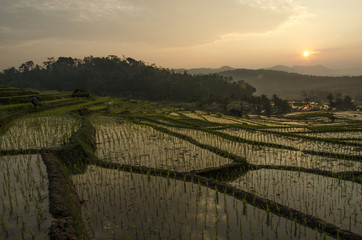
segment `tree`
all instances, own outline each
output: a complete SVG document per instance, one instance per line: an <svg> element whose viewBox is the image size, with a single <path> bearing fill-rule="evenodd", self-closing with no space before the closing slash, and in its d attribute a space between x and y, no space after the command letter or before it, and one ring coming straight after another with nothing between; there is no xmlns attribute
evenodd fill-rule
<svg viewBox="0 0 362 240"><path fill-rule="evenodd" d="M339 107L343 106L342 94L341 93L337 93L335 101L335 105L337 109L337 105Z"/></svg>
<svg viewBox="0 0 362 240"><path fill-rule="evenodd" d="M28 61L26 62L20 65L22 66L19 67L19 71L22 72L27 72L31 71L34 67L34 62L32 61Z"/></svg>
<svg viewBox="0 0 362 240"><path fill-rule="evenodd" d="M121 59L114 55L110 55L106 57L97 57L89 56L82 59L78 59L69 57L49 58L44 62L42 68L30 61L26 62L17 69L11 68L3 71L1 75L1 82L10 85L18 87L29 87L45 89L64 90L73 91L78 88L84 88L93 94L114 96L131 97L141 99L176 101L210 101L226 106L231 98L234 101L251 101L255 88L242 81L238 82L234 82L229 78L217 74L201 75L182 74L174 72L164 68L160 68L153 64L149 65L131 58L125 58Z"/></svg>
<svg viewBox="0 0 362 240"><path fill-rule="evenodd" d="M342 109L345 110L355 110L356 108L357 107L353 104L352 99L350 96L346 95L344 98L343 102L343 106Z"/></svg>
<svg viewBox="0 0 362 240"><path fill-rule="evenodd" d="M272 98L273 105L274 111L277 114L282 114L289 113L291 110L291 106L290 106L288 101L287 100L283 100L278 97L278 96L274 94Z"/></svg>
<svg viewBox="0 0 362 240"><path fill-rule="evenodd" d="M334 98L332 94L330 92L327 97L327 98L329 102L330 107L334 107Z"/></svg>
<svg viewBox="0 0 362 240"><path fill-rule="evenodd" d="M350 106L353 105L352 100L353 99L349 96L347 94L344 98L344 105Z"/></svg>
<svg viewBox="0 0 362 240"><path fill-rule="evenodd" d="M335 101L333 101L333 96L330 92L327 97L328 101L329 99L330 106L337 109L338 110L355 110L356 108L357 107L353 104L352 99L351 97L347 95L342 99L342 94L340 93L337 94Z"/></svg>
<svg viewBox="0 0 362 240"><path fill-rule="evenodd" d="M264 111L266 116L270 117L272 113L272 108L270 99L268 99L266 95L262 94L260 100L261 100L261 104L262 108Z"/></svg>

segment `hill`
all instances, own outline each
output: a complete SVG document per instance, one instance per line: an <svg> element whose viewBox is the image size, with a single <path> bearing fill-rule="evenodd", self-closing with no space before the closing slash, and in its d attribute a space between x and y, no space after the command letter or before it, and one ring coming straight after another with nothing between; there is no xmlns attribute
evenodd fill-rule
<svg viewBox="0 0 362 240"><path fill-rule="evenodd" d="M213 74L225 71L234 70L234 68L227 66L222 66L224 67L216 68L201 68L183 69L174 69L174 72L178 73L182 73L187 72L187 73L195 75L196 74Z"/></svg>
<svg viewBox="0 0 362 240"><path fill-rule="evenodd" d="M276 93L279 97L291 99L302 99L307 96L317 98L325 99L329 92L334 93L340 93L344 95L349 95L354 98L362 98L361 92L362 80L362 76L357 76L351 77L347 76L339 77L330 77L306 75L281 71L258 69L260 70L240 69L234 70L221 72L220 74L228 77L232 77L235 81L243 80L257 89L256 93L257 95L264 94L270 96Z"/></svg>
<svg viewBox="0 0 362 240"><path fill-rule="evenodd" d="M362 75L362 69L331 69L326 67L322 65L318 65L300 66L298 65L290 67L282 65L277 65L270 68L265 69L267 70L271 70L282 71L293 73L297 73L306 75L325 76L355 76Z"/></svg>
<svg viewBox="0 0 362 240"><path fill-rule="evenodd" d="M240 100L247 97L251 97L255 89L248 84L236 81L232 81L228 78L217 74L199 75L192 75L188 73L177 73L171 70L158 67L154 65L148 65L143 62L128 58L121 59L112 55L107 57L86 57L83 59L76 59L69 57L60 57L56 60L51 58L42 66L36 65L31 61L26 62L18 68L13 67L5 70L0 73L0 84L16 87L24 88L49 89L63 91L72 91L76 89L86 89L95 94L101 96L129 97L133 98L162 101L204 101L211 98L221 102L226 99L235 100Z"/></svg>

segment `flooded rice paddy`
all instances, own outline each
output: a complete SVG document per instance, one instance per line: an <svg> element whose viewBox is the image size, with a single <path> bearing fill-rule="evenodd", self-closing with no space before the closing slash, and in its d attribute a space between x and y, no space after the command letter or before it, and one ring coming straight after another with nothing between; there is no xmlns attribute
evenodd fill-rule
<svg viewBox="0 0 362 240"><path fill-rule="evenodd" d="M335 154L342 154L360 156L362 155L361 147L355 146L345 145L334 143L325 142L308 140L290 136L282 136L274 134L258 131L253 131L242 129L225 129L218 131L224 133L234 136L242 138L248 140L260 142L264 143L277 144L296 148L300 150L318 151L322 151L329 152Z"/></svg>
<svg viewBox="0 0 362 240"><path fill-rule="evenodd" d="M145 166L154 168L165 169L184 172L187 171L220 166L233 162L231 160L217 155L207 150L196 146L188 142L173 136L159 132L148 126L142 126L125 122L119 123L105 120L102 124L101 118L93 122L97 132L96 134L97 146L96 155L101 159L112 162L137 166Z"/></svg>
<svg viewBox="0 0 362 240"><path fill-rule="evenodd" d="M258 145L253 145L241 142L232 141L210 133L198 130L184 128L168 127L163 126L171 131L186 135L191 137L200 143L212 146L244 158L251 164L264 165L287 166L300 167L313 169L326 170L334 172L355 171L362 171L362 161L357 161L347 160L315 155L309 154L299 151L284 149Z"/></svg>
<svg viewBox="0 0 362 240"><path fill-rule="evenodd" d="M46 147L52 147L67 143L72 133L78 129L80 125L80 121L73 117L66 115L62 116L36 116L17 119L4 134L0 136L0 150L15 150L38 149Z"/></svg>
<svg viewBox="0 0 362 240"><path fill-rule="evenodd" d="M53 219L49 211L49 202L48 181L47 174L44 163L39 155L18 155L14 156L0 156L0 179L1 184L0 199L0 239L49 239L49 231L51 223Z"/></svg>
<svg viewBox="0 0 362 240"><path fill-rule="evenodd" d="M116 99L116 106L107 98L99 98L76 106L55 108L40 114L36 113L14 120L0 135L0 197L0 239L49 239L49 232L52 224L57 222L49 212L49 198L47 170L39 154L18 155L8 156L19 152L9 150L37 151L43 148L58 148L46 150L48 154L67 162L59 172L69 174L69 189L75 186L77 205L81 199L82 218L91 239L338 239L335 232L320 228L309 228L305 218L299 221L282 212L270 211L267 204L272 202L298 213L315 217L331 225L333 229L341 229L362 237L362 190L360 181L362 169L361 154L361 131L311 133L310 126L303 121L274 118L241 118L197 111L177 111L169 107L164 109L158 104ZM95 151L90 154L85 151L80 153L81 159L62 159L61 150L74 151L68 145L70 138L88 118L95 129ZM241 162L246 172L227 182L219 181L209 173L228 173L229 168L242 165L235 162ZM344 173L331 177L321 176L319 170L331 173ZM261 204L246 200L245 196L258 198ZM217 182L213 186L224 186L226 190L208 186L209 181ZM283 167L300 167L299 171L288 171ZM342 177L349 172L353 172L353 179ZM67 172L67 167L72 166L77 174ZM91 144L84 140L76 150L81 152L82 144ZM80 129L94 133L92 127ZM90 109L78 110L91 104ZM338 144L329 140L336 139ZM121 166L127 164L127 170ZM234 190L239 192L234 197ZM345 144L352 141L356 144Z"/></svg>
<svg viewBox="0 0 362 240"><path fill-rule="evenodd" d="M300 172L295 172L280 170L262 169L260 170L250 171L236 180L229 183L231 185L243 190L254 193L261 197L269 199L283 205L291 207L305 213L312 215L317 216L327 222L332 222L343 229L347 229L358 234L362 235L362 189L360 184L318 175Z"/></svg>
<svg viewBox="0 0 362 240"><path fill-rule="evenodd" d="M272 214L225 194L221 191L216 190L196 184L173 179L172 175L168 178L131 173L89 166L85 174L72 176L79 195L85 201L84 208L84 218L89 225L95 238L117 239L121 236L131 239L321 239L325 236L327 240L332 238L316 231L298 224L293 221Z"/></svg>

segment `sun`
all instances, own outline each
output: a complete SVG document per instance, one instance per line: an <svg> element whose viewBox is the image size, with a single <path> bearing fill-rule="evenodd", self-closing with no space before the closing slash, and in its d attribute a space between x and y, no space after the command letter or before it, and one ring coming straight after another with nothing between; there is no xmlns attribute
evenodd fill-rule
<svg viewBox="0 0 362 240"><path fill-rule="evenodd" d="M308 51L304 51L303 55L305 56L303 57L308 57L310 53Z"/></svg>

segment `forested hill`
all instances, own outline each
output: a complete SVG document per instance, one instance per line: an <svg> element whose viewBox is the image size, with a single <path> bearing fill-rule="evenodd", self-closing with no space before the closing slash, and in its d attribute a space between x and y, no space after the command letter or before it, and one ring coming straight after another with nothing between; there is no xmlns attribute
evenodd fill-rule
<svg viewBox="0 0 362 240"><path fill-rule="evenodd" d="M23 88L48 89L61 90L73 90L79 88L83 88L95 94L100 95L118 96L154 100L179 101L200 101L208 99L237 100L252 96L256 89L242 81L234 81L229 77L225 77L217 74L201 75L194 76L187 73L176 73L171 70L162 68L129 58L121 59L114 55L106 57L86 57L83 59L76 59L68 57L60 57L56 60L50 57L42 66L36 65L31 61L26 62L17 68L14 67L3 70L0 75L0 85L6 85Z"/></svg>
<svg viewBox="0 0 362 240"><path fill-rule="evenodd" d="M350 76L340 77L329 77L321 76L303 75L295 73L289 73L281 71L269 70L264 70L236 69L238 70L233 70L221 72L219 74L229 77L233 77L234 80L243 80L253 86L257 89L256 95L267 94L269 97L276 93L279 97L295 99L297 98L304 99L307 95L308 97L325 99L329 93L340 93L344 95L349 95L355 98L362 99L361 89L362 83L362 76L348 77Z"/></svg>

